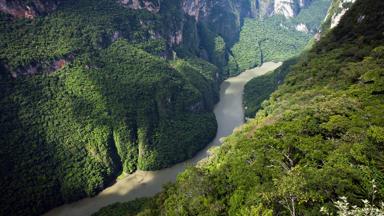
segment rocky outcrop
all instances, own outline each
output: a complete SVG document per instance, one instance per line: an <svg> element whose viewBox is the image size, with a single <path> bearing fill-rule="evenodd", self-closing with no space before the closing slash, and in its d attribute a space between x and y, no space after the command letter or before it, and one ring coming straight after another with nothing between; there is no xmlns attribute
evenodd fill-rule
<svg viewBox="0 0 384 216"><path fill-rule="evenodd" d="M160 1L158 0L119 0L119 3L124 6L131 9L138 10L144 9L150 12L154 13L158 13L160 10Z"/></svg>
<svg viewBox="0 0 384 216"><path fill-rule="evenodd" d="M186 15L190 16L195 18L196 22L200 20L200 16L205 17L207 16L208 12L207 1L197 0L185 0L183 1L182 2L182 9Z"/></svg>
<svg viewBox="0 0 384 216"><path fill-rule="evenodd" d="M233 1L227 0L182 0L181 5L183 12L187 15L195 18L196 22L212 16L213 8L219 8L236 13L240 14L241 17L271 16L276 14L280 14L289 17L297 16L301 9L309 5L314 0L255 0L245 1L237 0ZM159 12L161 5L159 0L118 0L120 4L131 9L145 9L151 12Z"/></svg>
<svg viewBox="0 0 384 216"><path fill-rule="evenodd" d="M11 15L17 18L23 18L32 19L39 15L45 14L50 12L56 9L58 5L59 2L56 0L31 0L27 2L22 0L0 0L0 12L6 13Z"/></svg>
<svg viewBox="0 0 384 216"><path fill-rule="evenodd" d="M336 27L339 23L341 19L352 6L353 4L356 0L333 0L329 9L327 13L327 15L322 26L322 35L332 29Z"/></svg>
<svg viewBox="0 0 384 216"><path fill-rule="evenodd" d="M248 1L234 0L236 1L224 0L182 0L182 8L185 14L194 17L198 21L203 20L209 18L215 18L211 15L215 14L220 16L227 12L234 14L239 14L241 18L246 17L255 17L259 14L259 10L260 0L252 0ZM215 13L219 11L222 13ZM217 9L220 8L220 10Z"/></svg>
<svg viewBox="0 0 384 216"><path fill-rule="evenodd" d="M32 63L18 68L14 70L12 70L6 65L5 64L5 69L11 73L12 78L16 78L20 76L31 76L37 74L48 74L53 73L61 69L65 66L70 63L75 59L75 55L71 53L61 58L47 62L42 63L40 62L36 63Z"/></svg>
<svg viewBox="0 0 384 216"><path fill-rule="evenodd" d="M285 16L286 17L291 17L296 16L294 15L298 13L298 8L295 1L293 0L276 0L274 3L274 13L277 14L281 14Z"/></svg>
<svg viewBox="0 0 384 216"><path fill-rule="evenodd" d="M296 25L295 29L298 31L302 32L307 33L309 32L308 27L303 23L299 23L301 24Z"/></svg>
<svg viewBox="0 0 384 216"><path fill-rule="evenodd" d="M288 18L296 16L301 10L311 4L313 0L251 0L247 1L237 0L181 0L181 6L185 15L193 17L197 23L204 23L215 33L223 37L228 46L232 45L237 41L243 19L246 17L259 18L267 16L282 15ZM300 31L305 31L305 28L299 25Z"/></svg>
<svg viewBox="0 0 384 216"><path fill-rule="evenodd" d="M181 8L186 16L189 16L194 18L196 22L204 25L208 27L212 32L217 34L223 37L226 42L230 45L236 41L239 33L243 17L256 17L258 14L258 0L243 1L239 0L181 0Z"/></svg>
<svg viewBox="0 0 384 216"><path fill-rule="evenodd" d="M349 9L351 5L356 1L354 0L340 0L335 11L335 13L330 15L331 17L330 29L331 29L337 26L339 23L341 19Z"/></svg>
<svg viewBox="0 0 384 216"><path fill-rule="evenodd" d="M273 14L278 14L283 15L287 18L293 17L297 15L300 11L303 8L309 5L312 1L313 0L274 0L274 7Z"/></svg>
<svg viewBox="0 0 384 216"><path fill-rule="evenodd" d="M182 43L183 39L183 35L182 30L179 30L175 32L169 36L169 40L172 45L178 45Z"/></svg>

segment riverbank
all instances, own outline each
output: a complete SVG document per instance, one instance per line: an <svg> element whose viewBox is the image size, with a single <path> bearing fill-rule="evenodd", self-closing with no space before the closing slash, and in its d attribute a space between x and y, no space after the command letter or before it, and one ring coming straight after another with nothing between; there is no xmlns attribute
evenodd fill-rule
<svg viewBox="0 0 384 216"><path fill-rule="evenodd" d="M253 69L247 70L235 77L231 77L223 82L220 89L220 102L215 106L214 111L218 125L218 130L215 139L201 151L191 159L168 168L156 171L138 171L119 180L113 185L104 190L96 196L91 198L86 198L79 201L61 206L50 211L44 216L86 216L96 212L101 208L116 202L124 202L141 197L150 197L161 191L164 184L170 182L174 182L178 173L182 172L187 166L192 165L209 156L208 150L212 147L217 146L221 144L220 139L231 134L234 129L244 123L244 112L242 104L244 85L253 78L262 75L279 67L281 63L266 62L262 66Z"/></svg>

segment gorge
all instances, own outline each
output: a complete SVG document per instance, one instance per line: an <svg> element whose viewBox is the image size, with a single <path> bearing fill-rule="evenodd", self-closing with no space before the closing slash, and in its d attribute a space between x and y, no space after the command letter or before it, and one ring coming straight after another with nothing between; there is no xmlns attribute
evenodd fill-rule
<svg viewBox="0 0 384 216"><path fill-rule="evenodd" d="M112 186L106 189L93 198L87 198L78 202L62 206L47 213L45 216L63 216L67 215L76 216L86 216L96 212L101 208L117 202L126 202L138 198L154 196L156 193L160 192L165 184L175 181L177 175L189 166L193 166L205 160L209 157L209 149L220 145L222 139L231 134L236 127L240 127L244 121L244 117L242 103L242 97L244 86L248 81L255 77L262 75L275 69L282 64L270 62L264 64L260 67L248 70L235 77L232 77L226 80L221 84L220 97L219 103L215 105L214 111L218 125L218 129L214 140L201 151L192 158L186 161L158 171L138 171L119 180Z"/></svg>
<svg viewBox="0 0 384 216"><path fill-rule="evenodd" d="M369 182L379 188L371 205L377 205L382 198L382 175L381 148L382 116L379 110L382 105L381 73L382 5L381 1L369 0L369 4L346 0L195 0L0 0L0 114L0 180L1 202L0 215L40 215L60 205L92 197L54 210L48 214L90 215L100 208L117 201L124 202L102 209L97 215L160 215L188 215L209 212L213 215L238 214L248 215L252 212L291 214L315 214L323 204L334 213L337 209L332 204L338 196L348 196L348 202L362 206L360 200L370 194ZM255 67L261 72L270 65L257 67L268 61L284 61L281 67L251 81L245 86L244 101L246 115L250 122L225 140L223 147L213 149L212 156L199 166L188 168L177 177L177 181L161 190L162 184L176 178L177 173L183 171L190 158L194 162L205 154L208 143L218 144L218 138L231 134L234 127L243 122L242 93L245 81L240 79L251 72L246 70ZM316 171L328 176L335 172L333 164L339 165L341 176L333 175L333 181L346 187L339 188L313 181ZM144 174L155 181L129 181ZM220 112L234 104L233 113ZM283 184L296 185L294 192ZM343 156L344 150L350 152L351 158ZM119 175L128 177L115 183ZM321 196L312 188L320 188ZM135 198L156 195L127 202ZM336 162L332 157L345 159ZM354 164L349 170L345 164Z"/></svg>

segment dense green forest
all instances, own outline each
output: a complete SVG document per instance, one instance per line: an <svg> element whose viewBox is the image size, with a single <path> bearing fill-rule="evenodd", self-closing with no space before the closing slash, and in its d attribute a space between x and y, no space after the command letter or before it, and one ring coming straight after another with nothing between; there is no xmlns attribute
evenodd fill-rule
<svg viewBox="0 0 384 216"><path fill-rule="evenodd" d="M282 84L261 107L255 117L232 135L226 138L222 146L213 150L214 154L205 164L190 168L178 176L177 182L166 186L164 191L153 198L115 204L101 210L96 215L322 215L383 215L384 208L380 206L384 199L384 64L384 2L376 0L357 0L338 25L309 51L301 56L288 68L289 72Z"/></svg>
<svg viewBox="0 0 384 216"><path fill-rule="evenodd" d="M209 111L217 99L216 87L213 81L205 78L214 74L206 74L211 68L215 74L215 65L193 61L185 62L186 66L175 64L176 71L169 66L166 61L135 48L123 40L118 40L92 58L83 57L66 66L57 73L46 75L36 75L32 77L21 77L15 80L1 80L6 83L1 96L2 129L1 140L7 140L1 147L2 181L2 202L6 206L13 207L12 211L24 211L30 208L34 211L39 211L44 208L37 201L49 197L46 201L51 203L73 200L85 195L93 195L118 175L122 167L124 172L130 173L138 168L144 170L162 168L190 157L207 143L216 133L216 124L214 115ZM194 68L186 74L184 67ZM17 203L20 208L15 208L12 203ZM6 213L11 209L1 209ZM203 67L205 74L200 73Z"/></svg>
<svg viewBox="0 0 384 216"><path fill-rule="evenodd" d="M280 16L267 17L263 19L246 19L241 29L239 42L236 43L231 50L233 56L228 63L228 70L230 74L237 74L247 69L255 67L267 61L284 61L301 53L309 41L318 30L330 3L330 0L319 0L314 2L308 7L303 9L298 16L290 19ZM304 24L309 32L296 31L296 25Z"/></svg>
<svg viewBox="0 0 384 216"><path fill-rule="evenodd" d="M281 84L288 72L289 72L290 66L297 62L296 58L293 58L284 62L282 66L277 69L266 74L255 78L246 83L244 90L243 100L244 108L244 112L245 118L253 118L258 110L261 108L262 104L277 88L279 84Z"/></svg>
<svg viewBox="0 0 384 216"><path fill-rule="evenodd" d="M108 0L97 1L82 0L78 1L63 1L57 10L45 16L40 16L33 19L16 19L8 15L0 13L0 157L0 198L1 204L0 215L38 215L62 203L77 200L86 196L92 196L113 182L122 172L130 173L138 169L145 170L159 169L190 158L215 136L217 125L212 109L218 98L219 85L223 77L218 67L197 57L199 44L192 34L185 34L183 43L171 44L168 38L182 22L190 22L189 26L195 26L194 19L183 17L178 5L172 0L162 2L162 9L157 13L151 13L145 10L130 10ZM212 46L207 48L209 57L222 62L225 41L210 30ZM171 62L165 59L172 54L185 57ZM204 29L200 29L200 34L208 34ZM184 28L184 31L191 33L193 29Z"/></svg>

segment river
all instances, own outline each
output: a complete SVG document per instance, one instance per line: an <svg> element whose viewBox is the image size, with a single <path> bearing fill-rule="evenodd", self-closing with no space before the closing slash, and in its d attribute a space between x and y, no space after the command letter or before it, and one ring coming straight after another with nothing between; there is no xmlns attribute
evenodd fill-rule
<svg viewBox="0 0 384 216"><path fill-rule="evenodd" d="M253 78L264 74L279 67L281 63L268 62L259 67L245 71L238 76L229 78L222 83L220 89L220 101L215 106L214 111L218 124L218 130L215 138L210 144L191 159L168 168L156 171L136 171L135 173L128 175L124 178L119 180L113 185L104 190L96 196L91 198L86 198L70 204L63 205L48 212L44 216L86 216L96 212L101 208L116 202L124 202L141 197L150 197L161 191L164 184L170 182L174 182L178 173L182 172L187 166L196 164L197 162L209 157L209 148L220 145L220 139L231 134L236 127L238 127L244 123L244 113L242 105L242 97L245 84Z"/></svg>

